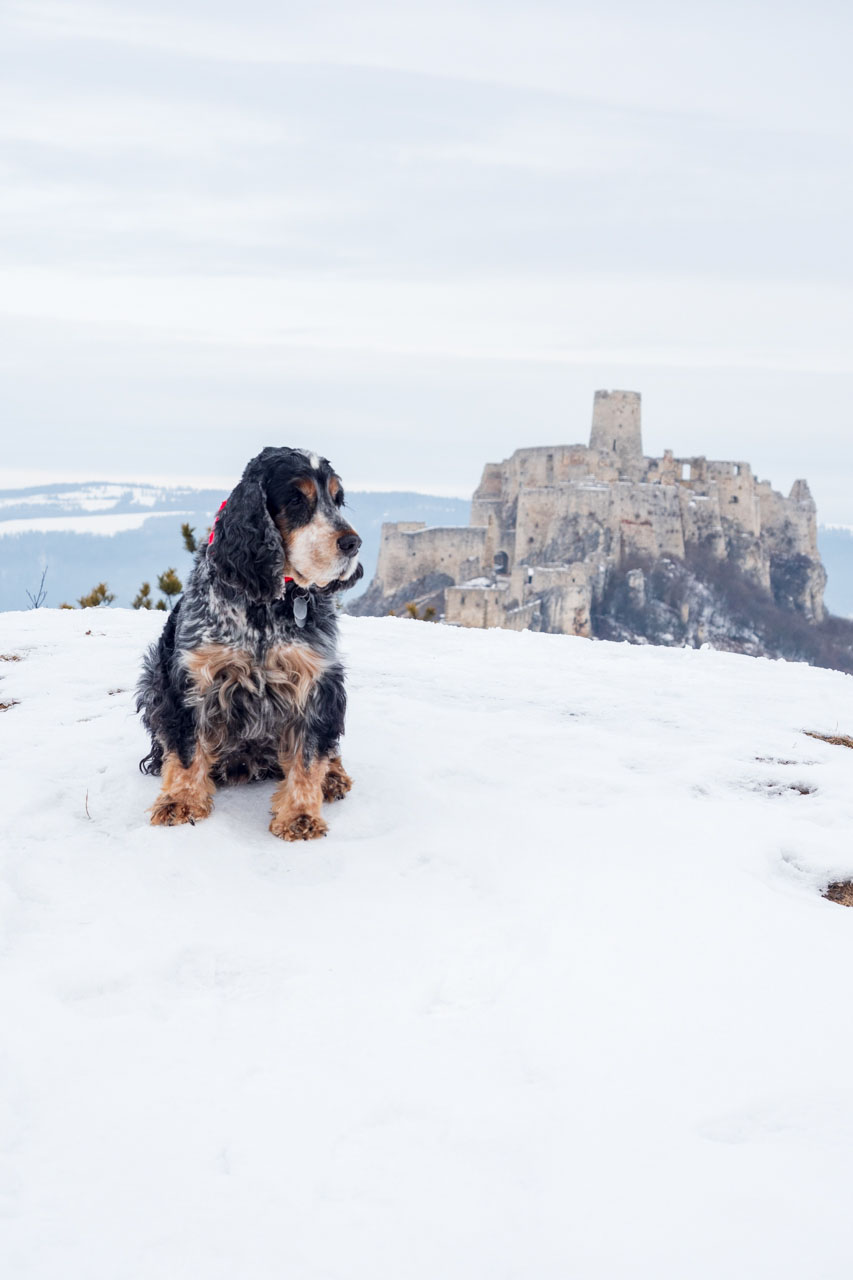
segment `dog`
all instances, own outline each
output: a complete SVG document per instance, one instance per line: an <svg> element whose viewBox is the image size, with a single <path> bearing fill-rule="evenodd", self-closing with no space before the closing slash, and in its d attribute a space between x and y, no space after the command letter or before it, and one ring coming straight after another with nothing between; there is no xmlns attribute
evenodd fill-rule
<svg viewBox="0 0 853 1280"><path fill-rule="evenodd" d="M272 798L271 833L286 841L313 839L327 834L321 803L343 798L353 785L340 759L339 741L344 729L346 698L343 669L337 655L336 593L354 585L364 573L357 557L362 541L342 512L344 492L341 480L326 459L296 448L266 448L248 463L239 483L221 507L207 545L199 549L184 594L169 615L160 638L147 653L137 691L137 708L151 737L151 751L139 764L144 773L162 775L162 789L149 814L153 826L196 823L211 814L216 785L267 778L282 779Z"/></svg>

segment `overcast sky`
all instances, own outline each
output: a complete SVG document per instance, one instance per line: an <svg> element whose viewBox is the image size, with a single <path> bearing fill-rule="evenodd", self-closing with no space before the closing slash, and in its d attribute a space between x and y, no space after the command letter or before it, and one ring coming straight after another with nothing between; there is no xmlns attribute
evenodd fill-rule
<svg viewBox="0 0 853 1280"><path fill-rule="evenodd" d="M0 483L105 476L230 482L265 443L306 445L328 455L350 486L469 494L483 466L522 445L586 440L595 388L629 388L643 392L645 451L750 460L759 474L785 490L798 475L810 478L822 520L853 523L853 270L852 7L848 3L564 1L290 3L286 0L111 0L108 4L3 0L0 4Z"/></svg>

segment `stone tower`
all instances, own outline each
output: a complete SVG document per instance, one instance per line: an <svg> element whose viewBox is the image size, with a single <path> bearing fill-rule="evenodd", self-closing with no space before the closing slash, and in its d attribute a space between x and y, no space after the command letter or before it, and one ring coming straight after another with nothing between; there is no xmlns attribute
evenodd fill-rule
<svg viewBox="0 0 853 1280"><path fill-rule="evenodd" d="M639 463L643 456L641 432L641 398L638 392L617 390L611 391L599 390L595 392L590 444L592 450L616 456L621 464L629 465Z"/></svg>

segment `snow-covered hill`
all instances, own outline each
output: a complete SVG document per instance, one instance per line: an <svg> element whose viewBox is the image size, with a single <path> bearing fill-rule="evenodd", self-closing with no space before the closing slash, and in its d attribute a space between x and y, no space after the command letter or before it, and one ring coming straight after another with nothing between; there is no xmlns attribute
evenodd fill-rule
<svg viewBox="0 0 853 1280"><path fill-rule="evenodd" d="M89 484L56 484L24 489L0 490L0 611L26 608L29 594L36 594L45 567L46 605L56 607L63 601L74 603L100 581L106 581L120 605L129 606L144 579L155 585L157 575L172 566L184 579L192 564L181 539L180 526L186 521L203 537L231 486L226 482L220 489L197 489L97 481ZM365 588L375 571L382 521L421 520L431 524L466 524L470 505L460 500L409 492L353 492L347 494L348 512L363 539L361 557L366 577L354 594Z"/></svg>
<svg viewBox="0 0 853 1280"><path fill-rule="evenodd" d="M352 700L343 759L357 782L351 797L330 808L327 840L286 846L267 833L268 785L220 792L212 818L196 827L152 829L145 820L158 783L136 772L145 743L131 706L139 655L163 618L116 610L57 613L4 614L0 626L0 728L3 840L0 879L0 1273L23 1278L329 1280L679 1280L844 1278L850 1275L849 1191L853 1174L853 913L819 896L828 881L853 875L853 753L804 736L803 729L853 732L853 679L837 673L705 651L639 648L525 633L460 631L393 619L343 619Z"/></svg>

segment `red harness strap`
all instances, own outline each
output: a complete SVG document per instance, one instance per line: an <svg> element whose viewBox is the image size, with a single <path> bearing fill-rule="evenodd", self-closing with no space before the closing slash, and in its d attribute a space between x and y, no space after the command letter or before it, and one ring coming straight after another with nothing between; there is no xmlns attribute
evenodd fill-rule
<svg viewBox="0 0 853 1280"><path fill-rule="evenodd" d="M227 504L227 499L222 502L215 518L213 527L211 529L209 537L209 544L213 544L216 524L218 521L219 517Z"/></svg>
<svg viewBox="0 0 853 1280"><path fill-rule="evenodd" d="M217 523L222 512L227 504L227 499L222 502L214 520L214 524L210 532L208 546L213 543ZM290 577L285 577L284 582L290 582L295 581Z"/></svg>

